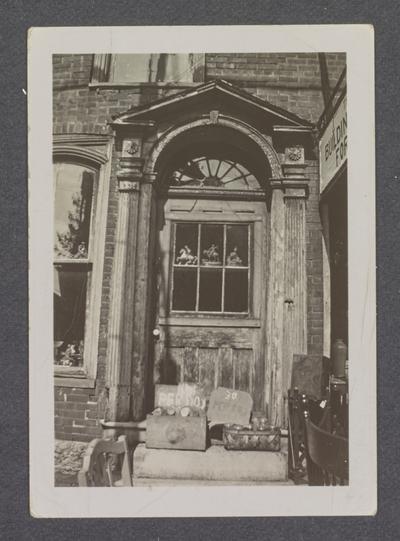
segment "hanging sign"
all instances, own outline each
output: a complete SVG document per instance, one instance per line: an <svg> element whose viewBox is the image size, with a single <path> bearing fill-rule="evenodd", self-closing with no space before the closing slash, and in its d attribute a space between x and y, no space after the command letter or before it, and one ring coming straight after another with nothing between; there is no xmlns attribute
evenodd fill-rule
<svg viewBox="0 0 400 541"><path fill-rule="evenodd" d="M341 167L347 161L347 118L346 95L342 100L335 113L329 123L320 140L319 145L320 169L320 193L322 193L334 177Z"/></svg>

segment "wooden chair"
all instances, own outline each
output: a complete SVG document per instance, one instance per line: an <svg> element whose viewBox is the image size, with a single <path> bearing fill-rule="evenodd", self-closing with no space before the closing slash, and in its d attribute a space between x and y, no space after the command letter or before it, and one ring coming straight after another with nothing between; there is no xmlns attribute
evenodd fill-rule
<svg viewBox="0 0 400 541"><path fill-rule="evenodd" d="M304 418L305 442L308 480L308 485L347 485L349 476L348 465L348 439L330 433L318 427L310 420L308 411L304 411Z"/></svg>
<svg viewBox="0 0 400 541"><path fill-rule="evenodd" d="M117 441L109 439L94 439L89 445L84 456L82 468L78 474L79 487L101 487L106 486L110 487L117 486L132 486L132 473L130 461L130 456L126 436L121 435Z"/></svg>

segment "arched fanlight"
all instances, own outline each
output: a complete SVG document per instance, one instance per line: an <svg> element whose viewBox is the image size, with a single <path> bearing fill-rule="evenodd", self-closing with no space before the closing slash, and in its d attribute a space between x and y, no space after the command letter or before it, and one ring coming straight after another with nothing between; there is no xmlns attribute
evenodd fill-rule
<svg viewBox="0 0 400 541"><path fill-rule="evenodd" d="M233 190L260 190L260 185L255 176L244 166L238 162L233 160L205 156L204 155L186 161L172 172L170 186L190 187L219 188Z"/></svg>

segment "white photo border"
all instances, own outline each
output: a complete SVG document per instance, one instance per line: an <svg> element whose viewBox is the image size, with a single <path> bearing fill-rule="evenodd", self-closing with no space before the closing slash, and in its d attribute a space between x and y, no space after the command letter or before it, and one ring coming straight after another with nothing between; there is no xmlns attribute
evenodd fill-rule
<svg viewBox="0 0 400 541"><path fill-rule="evenodd" d="M294 25L290 26L235 26L85 27L31 28L28 35L29 211L29 324L30 476L30 509L33 517L152 517L374 515L377 510L376 346L375 202L374 37L372 25ZM54 487L54 403L52 329L52 229L53 225L52 142L52 54L155 52L345 52L347 57L348 156L349 338L349 374L350 390L349 426L350 482L348 487L315 487L301 486L139 487L111 490L106 488Z"/></svg>

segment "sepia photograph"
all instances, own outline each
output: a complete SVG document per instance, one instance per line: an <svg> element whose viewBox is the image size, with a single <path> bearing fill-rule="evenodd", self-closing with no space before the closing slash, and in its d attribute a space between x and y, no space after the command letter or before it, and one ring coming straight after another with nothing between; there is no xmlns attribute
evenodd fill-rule
<svg viewBox="0 0 400 541"><path fill-rule="evenodd" d="M353 338L349 314L349 215L357 213L350 200L351 166L351 115L348 123L348 51L345 47L275 50L241 47L239 42L199 52L198 42L189 52L168 52L167 41L160 50L131 52L87 50L89 39L82 53L51 50L51 163L42 179L48 196L47 245L50 254L46 276L52 274L54 286L46 291L50 309L42 325L44 335L51 338L52 359L44 364L53 397L50 417L53 461L45 465L55 489L78 490L89 499L95 487L124 488L151 490L176 488L265 487L273 491L302 490L305 498L309 487L322 487L321 491L347 491L357 477L350 466L353 423L349 421L354 389L360 385Z"/></svg>

